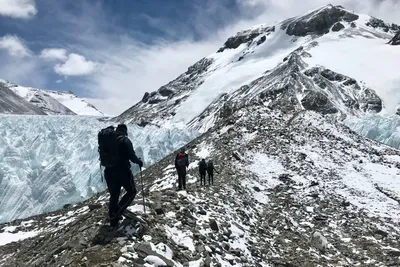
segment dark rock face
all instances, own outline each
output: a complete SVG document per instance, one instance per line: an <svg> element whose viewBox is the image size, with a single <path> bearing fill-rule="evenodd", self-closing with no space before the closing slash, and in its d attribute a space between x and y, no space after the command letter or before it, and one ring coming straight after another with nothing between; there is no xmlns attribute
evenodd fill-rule
<svg viewBox="0 0 400 267"><path fill-rule="evenodd" d="M222 52L226 49L235 49L239 47L240 45L245 43L249 44L257 37L261 34L266 33L268 34L275 31L275 27L269 27L262 29L258 29L251 31L247 31L241 32L234 36L229 38L228 39L224 44L224 46L220 48L217 52ZM266 36L264 36L257 42L257 46L261 44L266 40Z"/></svg>
<svg viewBox="0 0 400 267"><path fill-rule="evenodd" d="M397 109L395 114L400 116L400 105Z"/></svg>
<svg viewBox="0 0 400 267"><path fill-rule="evenodd" d="M368 26L374 28L379 28L385 32L390 32L388 31L396 32L400 31L400 26L392 23L393 24L388 24L383 21L383 20L372 17L367 23L366 21L366 26Z"/></svg>
<svg viewBox="0 0 400 267"><path fill-rule="evenodd" d="M379 113L382 109L382 101L379 97L374 91L370 89L367 89L362 92L360 99L360 109L364 111L365 112L374 112Z"/></svg>
<svg viewBox="0 0 400 267"><path fill-rule="evenodd" d="M330 114L338 112L338 111L332 103L328 98L327 96L320 92L316 91L310 91L301 101L302 104L305 109L319 112L323 114Z"/></svg>
<svg viewBox="0 0 400 267"><path fill-rule="evenodd" d="M265 42L266 38L266 36L262 36L260 39L260 40L257 41L257 45L259 45Z"/></svg>
<svg viewBox="0 0 400 267"><path fill-rule="evenodd" d="M162 87L158 90L160 91L158 91L161 96L168 97L172 95L174 91L170 89L169 89L165 86Z"/></svg>
<svg viewBox="0 0 400 267"><path fill-rule="evenodd" d="M332 31L335 32L337 32L345 28L345 27L342 23L338 22L332 27Z"/></svg>
<svg viewBox="0 0 400 267"><path fill-rule="evenodd" d="M389 42L389 44L394 45L400 45L400 30Z"/></svg>
<svg viewBox="0 0 400 267"><path fill-rule="evenodd" d="M298 19L292 19L287 21L281 26L285 29L287 34L293 36L305 36L309 34L313 34L322 35L328 33L331 27L336 23L340 21L351 22L358 19L360 17L357 15L349 12L337 6L331 6L331 5L311 13Z"/></svg>
<svg viewBox="0 0 400 267"><path fill-rule="evenodd" d="M248 35L242 35L231 37L225 42L224 47L219 49L218 52L221 52L225 50L226 49L235 49L241 45L242 44L251 41L257 37L260 33L254 32L255 33L251 33Z"/></svg>
<svg viewBox="0 0 400 267"><path fill-rule="evenodd" d="M142 102L145 103L149 100L150 94L147 92L146 91L142 99Z"/></svg>

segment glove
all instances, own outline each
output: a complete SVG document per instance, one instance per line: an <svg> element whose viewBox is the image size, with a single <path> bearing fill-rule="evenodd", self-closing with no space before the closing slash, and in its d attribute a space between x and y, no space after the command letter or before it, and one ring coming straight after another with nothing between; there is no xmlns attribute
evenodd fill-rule
<svg viewBox="0 0 400 267"><path fill-rule="evenodd" d="M139 159L139 163L138 164L141 169L143 167L143 163L141 159Z"/></svg>

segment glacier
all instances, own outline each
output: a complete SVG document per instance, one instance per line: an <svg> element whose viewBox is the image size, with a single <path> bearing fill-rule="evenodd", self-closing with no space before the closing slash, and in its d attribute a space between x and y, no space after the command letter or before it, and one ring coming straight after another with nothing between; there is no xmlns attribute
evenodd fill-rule
<svg viewBox="0 0 400 267"><path fill-rule="evenodd" d="M349 117L344 120L344 124L359 134L366 137L380 142L395 148L400 149L400 116L396 115L375 114L362 117Z"/></svg>
<svg viewBox="0 0 400 267"><path fill-rule="evenodd" d="M110 122L98 120L94 117L53 115L44 116L0 115L0 223L6 222L60 209L66 204L72 204L87 199L96 193L106 190L106 184L101 178L97 147L97 134L100 129L109 126ZM198 136L198 132L187 129L183 124L167 124L162 127L152 126L140 127L136 125L128 125L130 138L138 155L143 159L145 167L151 165ZM132 163L132 172L137 173L140 169Z"/></svg>

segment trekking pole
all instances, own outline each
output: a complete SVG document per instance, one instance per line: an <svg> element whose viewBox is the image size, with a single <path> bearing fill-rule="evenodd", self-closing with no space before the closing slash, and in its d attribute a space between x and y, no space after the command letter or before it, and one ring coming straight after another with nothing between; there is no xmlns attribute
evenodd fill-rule
<svg viewBox="0 0 400 267"><path fill-rule="evenodd" d="M142 173L142 169L140 167L140 172L142 187L143 204L144 212L144 216L146 216L145 200L144 191L144 186Z"/></svg>

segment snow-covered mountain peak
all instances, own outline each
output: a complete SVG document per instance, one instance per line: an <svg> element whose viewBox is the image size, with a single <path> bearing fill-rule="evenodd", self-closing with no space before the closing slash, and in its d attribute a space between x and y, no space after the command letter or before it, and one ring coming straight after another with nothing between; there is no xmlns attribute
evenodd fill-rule
<svg viewBox="0 0 400 267"><path fill-rule="evenodd" d="M180 122L205 130L209 129L218 119L220 112L233 103L239 106L250 101L256 101L266 95L274 95L279 92L275 98L268 98L268 105L275 108L315 109L314 104L324 102L324 113L328 110L343 117L368 113L383 112L394 114L400 100L393 97L393 92L397 92L400 75L397 71L400 50L388 44L391 39L395 41L399 26L386 23L379 19L366 15L353 13L340 6L327 5L298 16L283 21L275 25L260 24L241 31L231 37L214 53L202 59L193 65L184 73L157 91L146 93L141 102L121 114L117 119L128 123L151 124L161 125L167 121ZM309 106L311 99L316 102ZM289 102L283 104L282 98Z"/></svg>
<svg viewBox="0 0 400 267"><path fill-rule="evenodd" d="M82 115L103 116L104 114L98 110L91 104L87 102L80 98L70 91L55 91L45 90L17 85L3 79L0 79L0 83L12 91L16 94L21 97L35 106L39 107L45 114L54 115Z"/></svg>

